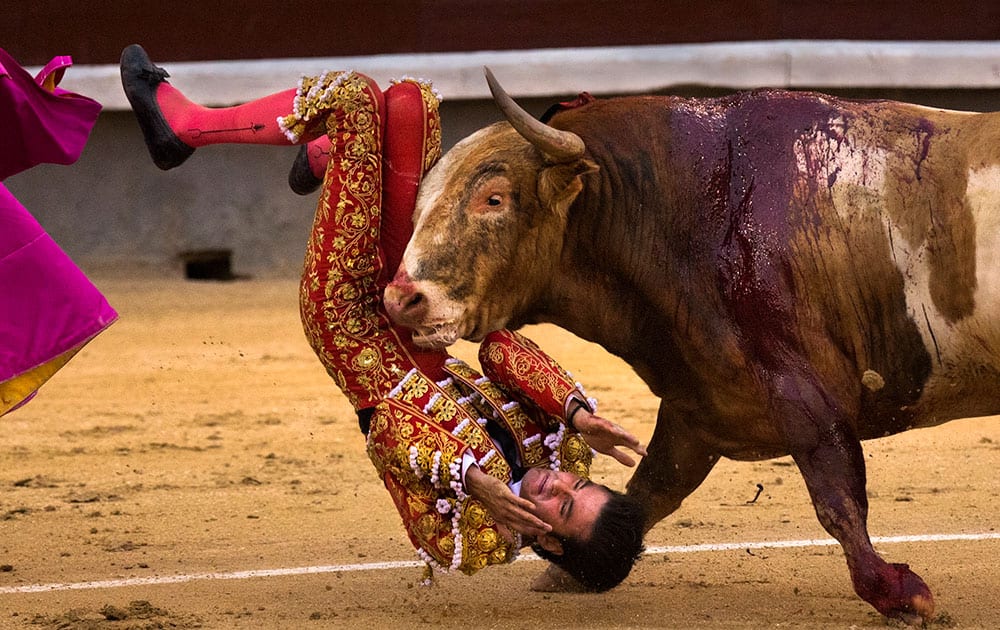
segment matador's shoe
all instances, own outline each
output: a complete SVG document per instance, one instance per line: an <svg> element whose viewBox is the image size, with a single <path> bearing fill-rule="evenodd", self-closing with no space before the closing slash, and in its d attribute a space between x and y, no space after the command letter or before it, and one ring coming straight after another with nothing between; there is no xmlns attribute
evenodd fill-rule
<svg viewBox="0 0 1000 630"><path fill-rule="evenodd" d="M309 164L308 151L310 145L305 144L300 146L298 153L290 169L288 176L288 182L290 187L296 194L303 195L314 193L322 183L322 179L315 176Z"/></svg>
<svg viewBox="0 0 1000 630"><path fill-rule="evenodd" d="M168 170L180 165L196 150L180 140L170 127L162 113L156 98L157 86L169 76L165 70L152 64L145 50L140 45L130 45L123 50L120 62L120 69L122 84L126 95L137 118L150 154L156 166L163 170Z"/></svg>

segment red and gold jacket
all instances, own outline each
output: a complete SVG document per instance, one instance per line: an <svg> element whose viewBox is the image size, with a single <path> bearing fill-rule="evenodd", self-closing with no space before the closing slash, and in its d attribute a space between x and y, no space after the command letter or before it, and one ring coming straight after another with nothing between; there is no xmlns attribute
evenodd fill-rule
<svg viewBox="0 0 1000 630"><path fill-rule="evenodd" d="M488 335L483 348L492 347L494 355L530 363L544 357L535 367L549 369L545 390L536 390L537 378L498 382L487 379L459 359L449 359L444 366L448 377L436 383L417 370L412 370L376 409L368 438L368 452L396 505L412 543L428 565L444 570L456 569L469 574L488 565L512 562L521 546L519 537L503 533L478 500L466 495L461 478L463 458L470 453L483 471L510 484L511 468L486 431L486 421L495 420L514 437L523 467L544 466L588 477L593 452L579 434L568 430L561 418L566 399L578 389L570 377L521 335L506 330ZM533 392L532 398L521 397L526 392ZM493 366L484 363L485 372Z"/></svg>
<svg viewBox="0 0 1000 630"><path fill-rule="evenodd" d="M490 334L481 347L480 360L491 381L443 351L417 348L409 331L394 326L384 310L381 294L408 241L418 182L440 155L438 100L426 82L403 80L382 93L370 79L355 73L332 73L303 80L293 113L279 121L293 138L322 129L329 136L331 156L308 245L300 292L300 308L306 336L323 365L357 410L374 408L368 436L368 454L397 508L409 537L421 557L432 567L471 573L487 565L512 561L521 545L518 538L502 531L480 503L465 494L461 477L462 458L468 454L487 473L509 483L510 467L483 428L488 418L497 421L514 436L523 466L546 465L588 477L592 451L578 434L569 431L562 422L567 396L578 389L568 374L522 335L505 331Z"/></svg>

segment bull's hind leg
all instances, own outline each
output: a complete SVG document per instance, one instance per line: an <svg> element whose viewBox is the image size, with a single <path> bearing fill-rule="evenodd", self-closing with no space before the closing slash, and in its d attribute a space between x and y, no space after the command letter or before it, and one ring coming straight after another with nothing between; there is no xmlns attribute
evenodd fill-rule
<svg viewBox="0 0 1000 630"><path fill-rule="evenodd" d="M661 402L654 432L647 448L648 455L641 461L627 486L627 494L641 500L647 511L646 531L658 522L677 509L685 498L701 484L719 459L718 455L693 434L680 413L669 408L666 403Z"/></svg>
<svg viewBox="0 0 1000 630"><path fill-rule="evenodd" d="M929 619L933 613L934 605L931 593L924 581L904 564L887 564L873 549L867 528L866 473L862 447L843 410L821 389L813 375L796 375L776 378L772 408L783 429L790 452L797 464L806 483L819 520L823 526L843 547L855 590L858 595L886 616L914 623Z"/></svg>

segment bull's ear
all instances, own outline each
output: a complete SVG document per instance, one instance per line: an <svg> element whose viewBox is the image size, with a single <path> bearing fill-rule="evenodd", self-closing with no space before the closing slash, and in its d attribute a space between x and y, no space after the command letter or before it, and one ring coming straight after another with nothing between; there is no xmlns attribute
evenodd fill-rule
<svg viewBox="0 0 1000 630"><path fill-rule="evenodd" d="M597 171L599 167L594 162L584 159L580 159L565 163L559 163L543 168L538 181L538 194L543 206L552 210L560 215L565 215L568 208L582 189L583 185L581 178L584 174Z"/></svg>

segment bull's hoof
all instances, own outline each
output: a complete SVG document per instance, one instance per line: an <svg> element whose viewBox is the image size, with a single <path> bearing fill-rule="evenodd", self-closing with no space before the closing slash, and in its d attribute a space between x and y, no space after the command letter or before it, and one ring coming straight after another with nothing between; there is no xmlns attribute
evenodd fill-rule
<svg viewBox="0 0 1000 630"><path fill-rule="evenodd" d="M912 626L921 626L932 620L934 613L935 605L932 597L928 591L925 596L921 595L914 596L904 607L890 612L887 616L899 620Z"/></svg>
<svg viewBox="0 0 1000 630"><path fill-rule="evenodd" d="M165 118L156 99L157 88L169 75L165 70L154 65L143 48L135 44L124 48L120 62L120 71L123 88L138 121L150 154L156 166L163 170L168 170L180 165L194 152L194 148L181 141L170 127Z"/></svg>
<svg viewBox="0 0 1000 630"><path fill-rule="evenodd" d="M562 569L551 563L545 571L533 580L530 587L532 591L541 592L553 592L576 593L586 592L587 590L582 584Z"/></svg>
<svg viewBox="0 0 1000 630"><path fill-rule="evenodd" d="M859 595L874 606L879 612L889 618L899 620L911 625L919 626L933 618L935 608L933 597L926 583L905 564L891 564L885 566L887 570L877 592L864 593L862 589L858 589Z"/></svg>

